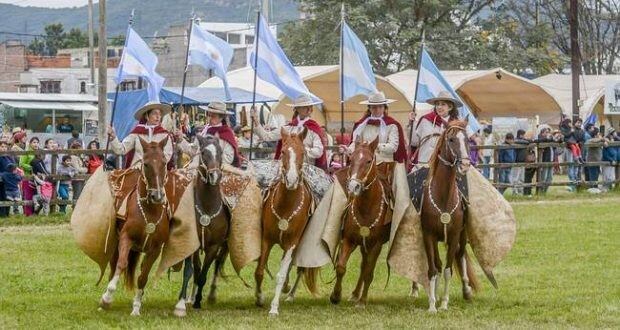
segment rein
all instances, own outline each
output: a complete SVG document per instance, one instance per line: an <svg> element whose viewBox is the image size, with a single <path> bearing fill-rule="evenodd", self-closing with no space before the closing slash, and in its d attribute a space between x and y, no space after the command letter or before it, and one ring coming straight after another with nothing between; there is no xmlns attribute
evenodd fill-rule
<svg viewBox="0 0 620 330"><path fill-rule="evenodd" d="M463 128L456 126L448 127L444 133L443 140L443 144L453 157L454 161L452 162L447 161L446 159L442 157L441 152L439 152L437 156L440 161L445 165L449 167L454 167L462 163L463 160L470 160L469 155L465 157L459 157L457 153L455 153L451 146L447 143L445 143L448 139L447 133L451 130L459 130L465 132L465 128Z"/></svg>
<svg viewBox="0 0 620 330"><path fill-rule="evenodd" d="M359 180L360 179L351 179L351 169L350 165L348 171L347 175L349 179L348 180L349 182L353 181L358 183L362 186L362 190L365 191L376 181L377 177L376 173L374 177L368 184L365 184L368 179L369 176L373 169L376 168L376 155L373 155L371 166L367 172L363 179Z"/></svg>

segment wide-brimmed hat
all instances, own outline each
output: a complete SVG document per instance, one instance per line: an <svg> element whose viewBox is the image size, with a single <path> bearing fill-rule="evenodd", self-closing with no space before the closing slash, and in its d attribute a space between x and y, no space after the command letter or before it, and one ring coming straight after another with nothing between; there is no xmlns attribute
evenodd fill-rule
<svg viewBox="0 0 620 330"><path fill-rule="evenodd" d="M23 130L19 127L14 127L12 130L12 134L14 134L22 131Z"/></svg>
<svg viewBox="0 0 620 330"><path fill-rule="evenodd" d="M462 102L457 99L453 97L451 93L447 91L441 91L436 97L430 98L426 100L426 103L433 105L438 101L448 101L453 103L457 108L463 106Z"/></svg>
<svg viewBox="0 0 620 330"><path fill-rule="evenodd" d="M302 107L311 106L319 104L323 104L321 100L314 101L311 96L307 94L303 94L294 100L292 104L287 104L287 106L292 107Z"/></svg>
<svg viewBox="0 0 620 330"><path fill-rule="evenodd" d="M212 113L227 115L232 115L235 113L227 110L226 105L224 102L220 101L214 101L210 103L209 102L208 106L201 106L200 109Z"/></svg>
<svg viewBox="0 0 620 330"><path fill-rule="evenodd" d="M380 91L377 92L369 94L367 100L361 102L358 104L367 105L384 105L392 103L397 101L394 99L388 99L386 98L384 93Z"/></svg>
<svg viewBox="0 0 620 330"><path fill-rule="evenodd" d="M140 121L150 110L159 109L161 112L162 117L172 111L172 107L170 105L157 102L149 102L135 112L134 117L136 120Z"/></svg>
<svg viewBox="0 0 620 330"><path fill-rule="evenodd" d="M251 131L252 130L250 126L244 126L241 128L241 132Z"/></svg>

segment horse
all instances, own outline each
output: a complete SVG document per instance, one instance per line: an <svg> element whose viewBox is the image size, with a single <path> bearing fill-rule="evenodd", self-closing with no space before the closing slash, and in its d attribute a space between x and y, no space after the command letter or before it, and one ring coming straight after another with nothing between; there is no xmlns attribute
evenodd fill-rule
<svg viewBox="0 0 620 330"><path fill-rule="evenodd" d="M200 248L191 256L186 259L184 263L183 281L178 303L175 307L175 315L181 317L186 315L186 303L192 303L194 309L201 309L202 292L207 280L207 274L211 265L215 260L215 267L208 297L208 303L214 303L216 299L217 278L222 276L221 272L228 253L227 240L230 228L230 222L231 214L225 205L220 188L222 156L222 151L218 138L211 135L204 137L198 135L197 139L199 146L199 166L197 170L198 175L195 182L195 204L197 233L200 243ZM194 282L191 296L187 299L187 287L193 272ZM201 265L200 256L200 250L205 253L204 260Z"/></svg>
<svg viewBox="0 0 620 330"><path fill-rule="evenodd" d="M118 247L110 261L110 266L113 271L110 280L100 301L100 308L105 309L110 307L114 293L121 275L124 275L126 288L132 290L135 286L135 272L141 253L145 253L141 265L141 272L137 282L138 289L133 300L132 316L139 316L145 287L147 283L150 270L161 253L162 247L169 237L171 215L169 202L164 188L168 178L167 164L164 154L164 147L167 143L168 137L160 142L145 142L142 138L138 139L144 154L140 170L141 174L135 190L129 194L127 201L127 216L125 221L116 220L119 233Z"/></svg>
<svg viewBox="0 0 620 330"><path fill-rule="evenodd" d="M279 300L288 275L294 252L300 241L309 219L311 209L313 204L311 191L304 180L302 174L302 169L305 151L303 141L307 133L306 127L300 134L290 134L282 127L281 132L282 139L281 174L280 179L268 189L265 199L262 212L262 222L261 253L255 273L256 289L255 293L256 305L260 307L264 306L264 299L261 287L264 276L264 272L272 247L277 243L285 251L276 277L277 283L269 314L276 317L279 313ZM302 273L307 287L314 296L318 295L316 280L318 268L299 269L298 278L289 293L288 300L292 300Z"/></svg>
<svg viewBox="0 0 620 330"><path fill-rule="evenodd" d="M390 232L390 223L385 220L390 219L392 211L388 199L391 188L385 179L379 177L375 156L375 151L378 144L378 138L371 143L358 141L355 145L355 150L351 156L349 167L341 170L336 174L340 181L347 174L348 207L343 216L343 226L341 244L336 266L336 283L329 300L334 304L338 304L341 300L342 280L346 272L346 267L348 259L357 246L361 246L362 259L361 270L357 283L350 300L357 302L357 306L363 307L366 303L368 290L373 280L375 266L383 245L389 240Z"/></svg>
<svg viewBox="0 0 620 330"><path fill-rule="evenodd" d="M452 275L452 267L455 262L462 281L462 292L465 300L472 300L472 289L477 290L478 286L476 277L466 250L467 238L465 227L465 215L464 198L458 188L457 180L466 180L465 175L471 164L469 158L469 148L466 135L467 119L450 121L441 136L429 163L429 171L422 202L421 217L422 235L428 263L428 276L430 283L428 312L437 313L436 304L442 266L438 248L438 241L443 241L447 244L446 266L443 270L445 284L440 309L447 310L449 299L449 288Z"/></svg>

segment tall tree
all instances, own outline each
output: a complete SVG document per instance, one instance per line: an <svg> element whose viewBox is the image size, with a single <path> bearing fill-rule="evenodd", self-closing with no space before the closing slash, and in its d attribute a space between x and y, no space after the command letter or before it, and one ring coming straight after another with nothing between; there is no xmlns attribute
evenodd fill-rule
<svg viewBox="0 0 620 330"><path fill-rule="evenodd" d="M50 24L45 27L45 43L46 47L47 55L51 56L55 56L58 50L64 47L65 36L64 29L62 23L57 23L55 24Z"/></svg>

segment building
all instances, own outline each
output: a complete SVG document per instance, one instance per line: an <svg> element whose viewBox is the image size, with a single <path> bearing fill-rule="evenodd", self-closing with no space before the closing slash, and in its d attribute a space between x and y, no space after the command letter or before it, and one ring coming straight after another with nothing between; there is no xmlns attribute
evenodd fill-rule
<svg viewBox="0 0 620 330"><path fill-rule="evenodd" d="M19 74L18 92L25 93L64 94L94 94L92 90L97 88L90 83L90 68L80 68L63 67L59 68L32 68ZM109 68L107 71L107 90L114 90L116 85L113 79L116 74L116 68ZM135 89L135 83L125 82L126 89Z"/></svg>
<svg viewBox="0 0 620 330"><path fill-rule="evenodd" d="M183 75L183 71L187 47L187 25L181 25L171 26L166 36L158 38L152 43L152 49L158 56L159 61L157 71L161 75L166 79L165 85L176 87L182 85ZM233 59L228 69L230 71L247 66L249 55L253 47L254 37L254 25L246 23L232 23L200 22L199 26L209 32L228 42L234 49ZM186 86L197 86L214 75L200 67L193 66L188 69L186 80ZM275 35L277 31L276 26L270 26L271 31Z"/></svg>
<svg viewBox="0 0 620 330"><path fill-rule="evenodd" d="M25 47L19 40L8 40L0 43L0 92L17 92L20 81L20 73L26 70Z"/></svg>

